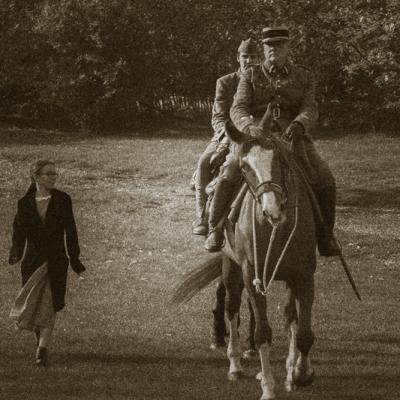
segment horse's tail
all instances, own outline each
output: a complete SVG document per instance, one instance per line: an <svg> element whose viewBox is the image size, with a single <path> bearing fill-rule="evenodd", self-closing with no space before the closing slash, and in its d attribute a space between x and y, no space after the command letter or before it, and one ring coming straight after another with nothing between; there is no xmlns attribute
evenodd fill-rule
<svg viewBox="0 0 400 400"><path fill-rule="evenodd" d="M222 255L218 254L200 265L195 269L186 274L183 281L174 292L171 302L174 305L182 304L188 301L217 278L222 275Z"/></svg>

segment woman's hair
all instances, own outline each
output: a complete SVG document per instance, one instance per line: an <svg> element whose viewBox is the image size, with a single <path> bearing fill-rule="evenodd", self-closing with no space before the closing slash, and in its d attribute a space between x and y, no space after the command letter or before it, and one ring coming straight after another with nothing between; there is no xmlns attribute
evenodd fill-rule
<svg viewBox="0 0 400 400"><path fill-rule="evenodd" d="M55 164L52 160L46 159L42 160L38 160L30 166L30 173L31 181L34 182L35 182L35 176L40 173L41 170L47 165L55 165Z"/></svg>

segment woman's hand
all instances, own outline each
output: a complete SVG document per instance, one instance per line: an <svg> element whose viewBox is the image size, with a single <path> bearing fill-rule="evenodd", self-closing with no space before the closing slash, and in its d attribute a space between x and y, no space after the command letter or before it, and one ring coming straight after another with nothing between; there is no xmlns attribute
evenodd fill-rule
<svg viewBox="0 0 400 400"><path fill-rule="evenodd" d="M86 270L86 269L79 259L72 259L74 260L70 260L71 267L75 273L80 274Z"/></svg>

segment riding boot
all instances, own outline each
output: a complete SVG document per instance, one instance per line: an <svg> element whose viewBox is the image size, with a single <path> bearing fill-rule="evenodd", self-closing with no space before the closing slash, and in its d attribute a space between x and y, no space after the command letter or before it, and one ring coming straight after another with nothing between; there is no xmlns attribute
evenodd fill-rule
<svg viewBox="0 0 400 400"><path fill-rule="evenodd" d="M197 188L195 193L196 195L196 220L192 224L192 233L196 235L200 235L204 236L207 235L208 229L208 225L207 220L205 216L205 209L207 200L207 196L205 192L204 188Z"/></svg>
<svg viewBox="0 0 400 400"><path fill-rule="evenodd" d="M210 348L214 350L215 349L223 347L226 345L225 338L226 334L225 311L225 299L226 291L225 286L222 280L220 280L217 287L216 296L216 301L212 311L213 313L213 319L212 342Z"/></svg>
<svg viewBox="0 0 400 400"><path fill-rule="evenodd" d="M207 238L205 242L205 248L210 252L216 252L220 251L223 244L224 237L223 234L223 227L219 226L220 221L223 216L225 210L233 193L233 184L227 180L223 179L219 180L216 186L213 198L211 202L209 214L209 233Z"/></svg>
<svg viewBox="0 0 400 400"><path fill-rule="evenodd" d="M315 191L323 219L323 223L317 223L317 242L320 255L327 257L339 255L341 251L337 244L333 239L333 232L335 221L336 192L335 186L325 186L324 188L320 188Z"/></svg>

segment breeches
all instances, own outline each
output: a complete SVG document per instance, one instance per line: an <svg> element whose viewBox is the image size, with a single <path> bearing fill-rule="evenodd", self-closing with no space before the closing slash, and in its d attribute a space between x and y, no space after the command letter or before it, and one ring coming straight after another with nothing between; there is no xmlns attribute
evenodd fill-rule
<svg viewBox="0 0 400 400"><path fill-rule="evenodd" d="M225 180L233 184L237 183L241 178L241 173L239 163L239 161L236 150L232 145L231 150L227 156L225 161L222 167L222 171L218 179L219 180Z"/></svg>
<svg viewBox="0 0 400 400"><path fill-rule="evenodd" d="M324 188L328 186L331 187L335 187L335 179L333 175L327 162L321 158L313 143L306 140L304 144L307 157L315 173L315 181L313 185L319 190Z"/></svg>
<svg viewBox="0 0 400 400"><path fill-rule="evenodd" d="M203 153L199 159L198 164L196 175L196 190L204 190L212 178L210 160L212 156L215 152L218 146L219 142L213 139L208 144L206 148Z"/></svg>

